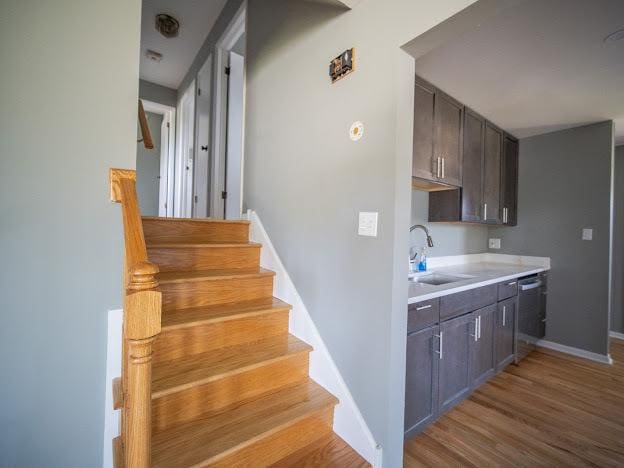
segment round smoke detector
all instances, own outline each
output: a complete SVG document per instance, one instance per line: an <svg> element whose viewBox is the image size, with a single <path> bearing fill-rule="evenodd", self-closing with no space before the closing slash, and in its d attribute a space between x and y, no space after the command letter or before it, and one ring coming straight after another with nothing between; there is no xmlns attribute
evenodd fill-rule
<svg viewBox="0 0 624 468"><path fill-rule="evenodd" d="M171 16L167 14L158 14L155 18L155 27L164 37L169 38L173 38L178 36L180 26L178 20Z"/></svg>

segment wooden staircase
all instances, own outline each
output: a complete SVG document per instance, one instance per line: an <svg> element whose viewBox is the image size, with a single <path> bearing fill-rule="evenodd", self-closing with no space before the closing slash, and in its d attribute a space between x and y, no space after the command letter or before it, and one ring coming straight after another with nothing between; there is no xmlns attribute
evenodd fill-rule
<svg viewBox="0 0 624 468"><path fill-rule="evenodd" d="M116 442L118 464L128 466L179 467L202 466L237 467L339 466L344 467L369 466L358 454L332 431L333 414L337 399L308 377L310 346L288 333L289 305L272 296L274 272L260 268L260 245L249 242L249 223L245 221L198 220L142 217L142 227L148 264L156 265L160 271L154 274L161 297L160 333L155 336L152 346L150 379L148 384L150 399L143 407L151 431L134 452L123 445L135 444L129 438L131 421L144 421L139 417L129 418L134 409L121 402L123 410L122 437ZM116 387L139 388L124 378ZM124 357L128 373L132 372L133 358ZM128 399L127 389L118 400Z"/></svg>

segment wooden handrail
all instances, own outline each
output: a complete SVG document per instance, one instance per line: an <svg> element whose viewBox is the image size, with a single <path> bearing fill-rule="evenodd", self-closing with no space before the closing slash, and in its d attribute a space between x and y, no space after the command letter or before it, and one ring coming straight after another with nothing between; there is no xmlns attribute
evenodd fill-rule
<svg viewBox="0 0 624 468"><path fill-rule="evenodd" d="M121 436L124 464L126 468L146 468L150 466L151 441L151 379L153 343L161 328L162 297L155 274L159 271L157 266L149 262L136 190L136 170L110 169L110 195L112 201L121 203L124 231L125 253L125 265L124 282L125 286L123 336L122 387L123 399Z"/></svg>

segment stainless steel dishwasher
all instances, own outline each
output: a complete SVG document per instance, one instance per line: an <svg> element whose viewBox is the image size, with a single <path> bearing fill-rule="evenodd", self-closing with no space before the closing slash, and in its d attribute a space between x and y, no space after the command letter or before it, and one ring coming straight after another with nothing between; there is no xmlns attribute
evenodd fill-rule
<svg viewBox="0 0 624 468"><path fill-rule="evenodd" d="M529 276L519 279L518 284L518 324L516 338L516 364L529 354L535 347L535 342L545 337L547 296L547 274L545 272L538 274Z"/></svg>

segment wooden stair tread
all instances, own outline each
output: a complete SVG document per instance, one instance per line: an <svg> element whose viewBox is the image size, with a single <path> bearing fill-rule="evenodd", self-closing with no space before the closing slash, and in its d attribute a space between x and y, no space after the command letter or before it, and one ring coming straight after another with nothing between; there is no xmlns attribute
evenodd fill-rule
<svg viewBox="0 0 624 468"><path fill-rule="evenodd" d="M218 280L236 278L245 278L267 276L274 276L275 272L261 268L253 268L251 269L236 269L214 270L184 271L171 271L161 272L156 275L157 279L160 284L179 283L184 283L196 281Z"/></svg>
<svg viewBox="0 0 624 468"><path fill-rule="evenodd" d="M291 467L304 468L308 467L341 468L363 468L371 466L341 438L334 433L315 441L290 455L271 465L270 468L287 468Z"/></svg>
<svg viewBox="0 0 624 468"><path fill-rule="evenodd" d="M153 221L163 221L176 223L177 222L211 223L230 224L250 224L249 220L240 219L236 220L230 220L207 218L191 218L169 217L147 216L142 216L142 220Z"/></svg>
<svg viewBox="0 0 624 468"><path fill-rule="evenodd" d="M184 309L175 309L167 311L162 314L162 331L193 326L201 324L214 323L246 317L287 310L291 310L292 306L274 297L268 297L254 300Z"/></svg>
<svg viewBox="0 0 624 468"><path fill-rule="evenodd" d="M339 402L336 398L309 378L304 384L290 387L245 403L220 414L190 422L156 434L152 438L152 467L192 466L216 461L281 429L289 426L317 412L332 407Z"/></svg>
<svg viewBox="0 0 624 468"><path fill-rule="evenodd" d="M231 375L236 373L266 365L297 354L311 352L311 346L291 335L284 335L253 342L209 351L205 353L186 356L178 359L157 363L153 367L152 392L152 400L169 394Z"/></svg>
<svg viewBox="0 0 624 468"><path fill-rule="evenodd" d="M261 248L263 244L252 242L229 242L209 241L197 242L175 241L152 241L147 243L147 249L166 248L170 249L179 248Z"/></svg>

